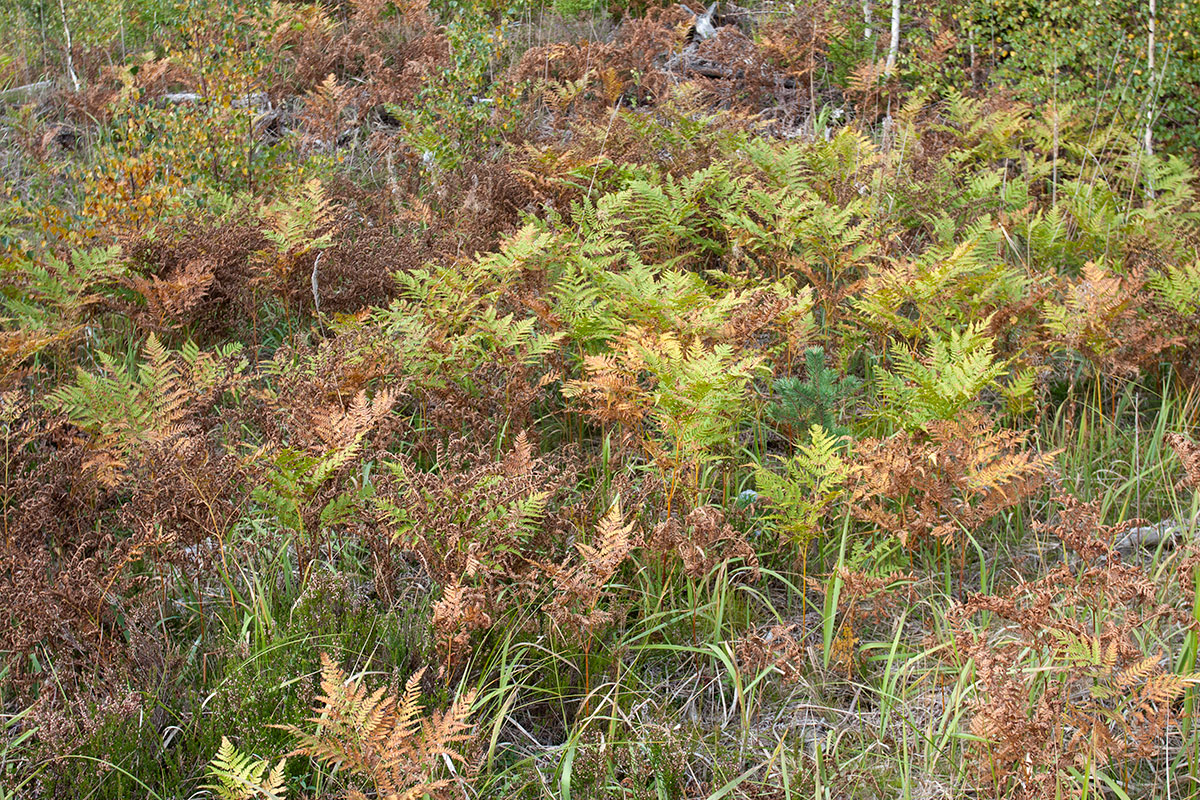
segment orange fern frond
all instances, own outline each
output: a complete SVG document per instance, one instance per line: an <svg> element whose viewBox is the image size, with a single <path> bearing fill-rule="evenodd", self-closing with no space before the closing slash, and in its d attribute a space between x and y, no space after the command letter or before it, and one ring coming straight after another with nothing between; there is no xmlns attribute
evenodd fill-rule
<svg viewBox="0 0 1200 800"><path fill-rule="evenodd" d="M279 726L292 735L298 745L292 753L311 757L335 769L343 769L371 782L377 796L387 798L413 798L429 795L437 797L451 782L438 776L444 758L464 760L456 747L472 738L473 728L469 720L475 696L473 691L459 695L446 711L423 717L420 699L423 669L408 677L402 697L398 699L381 688L371 691L360 681L351 679L327 654L322 654L321 693L317 698L317 715L310 719L317 727L312 734L293 726Z"/></svg>

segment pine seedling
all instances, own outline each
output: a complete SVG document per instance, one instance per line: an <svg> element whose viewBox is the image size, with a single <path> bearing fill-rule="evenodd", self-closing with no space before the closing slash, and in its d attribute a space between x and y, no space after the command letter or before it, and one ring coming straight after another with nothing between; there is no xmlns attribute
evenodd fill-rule
<svg viewBox="0 0 1200 800"><path fill-rule="evenodd" d="M780 399L769 407L768 413L773 420L790 428L806 428L810 425L818 425L835 438L851 435L850 429L837 423L838 411L861 387L862 381L853 375L839 376L836 370L827 367L824 348L816 346L807 349L805 354L806 380L791 376L776 379L774 388Z"/></svg>

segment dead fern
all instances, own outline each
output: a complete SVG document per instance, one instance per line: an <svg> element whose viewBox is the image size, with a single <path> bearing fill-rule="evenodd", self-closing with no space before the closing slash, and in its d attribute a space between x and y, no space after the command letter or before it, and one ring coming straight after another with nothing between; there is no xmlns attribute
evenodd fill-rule
<svg viewBox="0 0 1200 800"><path fill-rule="evenodd" d="M679 557L685 575L694 580L705 580L716 566L726 564L734 559L740 559L747 569L746 578L751 581L758 579L760 563L757 552L744 536L727 523L724 512L715 506L702 506L691 511L681 524L675 517L657 524L646 540L647 551L659 554L664 561L671 555Z"/></svg>
<svg viewBox="0 0 1200 800"><path fill-rule="evenodd" d="M1042 454L1026 450L1027 434L997 429L986 417L962 414L959 419L933 422L916 434L902 433L885 440L864 440L858 443L856 472L858 481L852 493L852 514L895 536L908 547L930 537L946 544L957 539L961 530L972 532L999 513L1029 497L1039 488L1051 471L1054 454Z"/></svg>
<svg viewBox="0 0 1200 800"><path fill-rule="evenodd" d="M1179 714L1174 704L1188 686L1200 683L1200 675L1181 675L1171 672L1161 651L1146 652L1142 641L1161 640L1168 624L1194 630L1196 624L1185 611L1158 603L1158 588L1141 569L1123 563L1110 544L1126 526L1108 527L1099 523L1098 508L1065 499L1061 523L1046 528L1080 557L1076 566L1065 562L1039 578L992 596L975 595L952 613L955 634L966 656L974 660L977 689L969 730L980 740L971 750L975 773L996 791L1030 799L1079 794L1072 771L1158 757ZM982 629L971 629L967 623L973 618L991 619Z"/></svg>
<svg viewBox="0 0 1200 800"><path fill-rule="evenodd" d="M754 630L746 633L734 644L734 652L740 665L754 673L769 669L777 671L786 683L795 683L802 679L806 671L806 655L802 636L798 636L796 624L776 624L764 631Z"/></svg>
<svg viewBox="0 0 1200 800"><path fill-rule="evenodd" d="M371 691L359 680L352 680L327 654L322 654L319 704L314 710L315 731L310 733L295 726L280 726L291 734L298 745L290 755L305 755L337 771L344 771L371 786L372 796L391 800L414 800L426 796L441 798L452 796L448 790L458 779L442 777L444 762L464 761L460 746L473 741L474 729L469 721L475 697L474 690L459 695L446 710L424 717L420 701L422 670L411 675L401 698L386 693L385 687ZM350 790L348 797L363 800L368 796L359 790Z"/></svg>
<svg viewBox="0 0 1200 800"><path fill-rule="evenodd" d="M1151 296L1143 290L1146 280L1141 271L1120 276L1098 263L1088 262L1078 282L1066 285L1061 302L1048 302L1045 307L1045 325L1054 341L1079 353L1090 362L1112 374L1129 376L1154 364L1154 359L1169 348L1182 343L1181 339L1162 327L1159 320L1144 309Z"/></svg>
<svg viewBox="0 0 1200 800"><path fill-rule="evenodd" d="M615 619L613 612L599 607L606 587L619 568L640 544L632 523L624 523L619 499L599 523L594 544L575 543L579 562L572 565L542 565L554 584L553 595L544 610L558 630L572 637L590 633Z"/></svg>
<svg viewBox="0 0 1200 800"><path fill-rule="evenodd" d="M1172 433L1167 435L1166 440L1179 459L1184 469L1184 475L1177 485L1182 488L1189 487L1195 489L1200 489L1200 446L1190 439L1179 433Z"/></svg>

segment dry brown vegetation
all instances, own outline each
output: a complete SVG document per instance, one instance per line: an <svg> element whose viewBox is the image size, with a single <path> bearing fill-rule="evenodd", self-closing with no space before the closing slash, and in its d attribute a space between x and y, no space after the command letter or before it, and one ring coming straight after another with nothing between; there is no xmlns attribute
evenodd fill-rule
<svg viewBox="0 0 1200 800"><path fill-rule="evenodd" d="M122 8L117 29L83 3L21 3L0 29L43 33L46 44L0 61L0 211L0 415L3 527L0 561L0 798L85 797L760 797L1190 797L1200 758L1195 722L1200 554L1196 545L1200 241L1192 160L1168 119L1156 150L1108 95L1041 99L966 22L936 4L906 4L903 64L887 70L858 3L724 5L706 38L683 4L630 8L589 26L569 9L388 2L193 4L161 18Z"/></svg>

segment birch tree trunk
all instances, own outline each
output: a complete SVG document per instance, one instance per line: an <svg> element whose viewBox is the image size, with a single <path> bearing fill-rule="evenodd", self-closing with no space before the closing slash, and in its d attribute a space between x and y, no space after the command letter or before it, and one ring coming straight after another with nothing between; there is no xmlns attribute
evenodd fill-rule
<svg viewBox="0 0 1200 800"><path fill-rule="evenodd" d="M1155 53L1156 18L1156 0L1149 0L1148 41L1148 67L1149 86L1154 87ZM1147 155L1153 155L1152 142L1152 126L1153 102L1146 102L1146 125L1144 135L1144 147Z"/></svg>
<svg viewBox="0 0 1200 800"><path fill-rule="evenodd" d="M895 67L899 48L900 26L900 0L892 0L891 35L888 54L885 68L889 71Z"/></svg>
<svg viewBox="0 0 1200 800"><path fill-rule="evenodd" d="M72 47L72 38L70 29L67 20L66 10L64 0L59 0L59 6L62 24L65 37L65 54L66 68L68 76L76 93L80 91L80 83L73 66Z"/></svg>
<svg viewBox="0 0 1200 800"><path fill-rule="evenodd" d="M872 12L870 0L862 0L861 4L865 26L864 35L864 40L870 40L873 34L872 25Z"/></svg>

